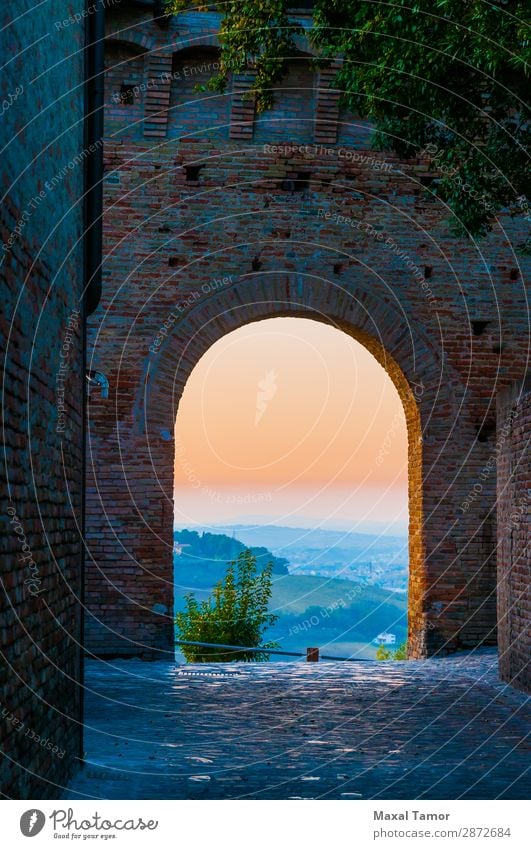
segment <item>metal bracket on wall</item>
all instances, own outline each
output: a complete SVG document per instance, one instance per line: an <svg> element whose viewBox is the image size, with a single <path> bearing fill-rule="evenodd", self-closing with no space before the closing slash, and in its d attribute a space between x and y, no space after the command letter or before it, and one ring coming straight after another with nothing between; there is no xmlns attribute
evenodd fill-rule
<svg viewBox="0 0 531 849"><path fill-rule="evenodd" d="M91 391L95 386L99 386L101 389L101 399L107 399L109 394L109 383L107 377L102 372L94 370L89 370L86 375L88 384L88 395L91 396Z"/></svg>

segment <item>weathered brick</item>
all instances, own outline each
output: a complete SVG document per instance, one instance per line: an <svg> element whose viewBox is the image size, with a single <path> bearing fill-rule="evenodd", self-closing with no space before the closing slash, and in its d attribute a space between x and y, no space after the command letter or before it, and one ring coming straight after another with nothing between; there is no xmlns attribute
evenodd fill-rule
<svg viewBox="0 0 531 849"><path fill-rule="evenodd" d="M368 123L339 109L331 71L316 72L304 57L294 60L269 113L256 117L252 95L253 70L230 82L225 96L195 91L195 82L208 83L220 16L185 13L167 32L131 9L126 18L108 16L109 37L122 28L153 43L153 55L174 53L172 69L180 71L170 86L169 108L161 106L156 140L149 138L152 122L146 118L142 140L137 125L129 129L124 114L110 103L106 158L120 174L120 185L106 185L105 299L90 325L94 364L108 374L112 390L107 402L94 395L90 411L91 483L88 504L93 562L87 568L87 597L92 614L86 636L89 649L94 622L107 633L106 651L141 654L147 644L172 654L173 429L180 394L197 360L219 337L248 322L277 315L302 315L332 322L364 343L388 371L404 403L410 436L410 653L415 658L496 640L496 470L479 479L496 445L496 393L526 373L526 299L521 277L511 279L512 247L499 229L478 247L449 235L447 215L420 182L431 172L421 155L405 163L371 150ZM517 243L526 223L502 216L505 229ZM106 605L113 586L120 587L120 609ZM171 611L167 618L149 612L159 602ZM471 321L487 319L485 332L475 335Z"/></svg>

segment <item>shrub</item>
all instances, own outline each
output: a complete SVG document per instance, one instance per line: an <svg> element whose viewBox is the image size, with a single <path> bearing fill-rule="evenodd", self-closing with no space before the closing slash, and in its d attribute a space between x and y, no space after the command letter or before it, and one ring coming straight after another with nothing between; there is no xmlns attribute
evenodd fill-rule
<svg viewBox="0 0 531 849"><path fill-rule="evenodd" d="M385 661L390 660L407 660L407 645L406 641L393 650L388 649L383 645L379 646L376 652L376 659Z"/></svg>
<svg viewBox="0 0 531 849"><path fill-rule="evenodd" d="M192 593L185 596L186 608L175 616L177 635L181 640L251 647L262 646L263 632L277 621L278 616L268 613L268 605L271 595L272 563L268 564L261 572L257 572L256 557L250 549L245 549L236 560L228 564L225 577L216 584L209 598L199 603ZM239 652L191 646L180 646L187 662L219 662L269 660L268 652ZM265 649L277 648L277 644L271 642L264 645Z"/></svg>
<svg viewBox="0 0 531 849"><path fill-rule="evenodd" d="M407 660L407 646L406 642L404 642L398 646L396 650L393 653L393 660Z"/></svg>

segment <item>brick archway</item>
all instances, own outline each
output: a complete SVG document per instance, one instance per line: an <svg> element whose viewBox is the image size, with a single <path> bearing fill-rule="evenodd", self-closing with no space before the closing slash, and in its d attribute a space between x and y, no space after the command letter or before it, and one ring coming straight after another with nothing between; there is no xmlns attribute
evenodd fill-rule
<svg viewBox="0 0 531 849"><path fill-rule="evenodd" d="M161 492L173 507L173 430L180 400L188 379L198 361L209 348L225 335L247 324L274 317L301 317L327 323L360 342L384 368L396 388L404 408L408 434L408 499L410 528L409 539L409 639L412 655L422 656L423 600L427 582L423 534L422 453L422 431L420 406L426 380L432 381L438 365L424 348L422 368L415 370L415 344L419 355L418 343L411 339L411 350L402 354L410 378L389 351L404 329L391 311L387 312L384 323L380 326L375 322L375 306L366 297L358 299L339 285L323 299L322 282L305 280L301 290L301 276L294 279L267 276L250 279L208 297L181 321L176 320L158 353L147 360L143 389L137 397L135 416L138 428L146 437ZM171 555L173 540L172 533L168 547L168 570L172 569Z"/></svg>
<svg viewBox="0 0 531 849"><path fill-rule="evenodd" d="M127 357L120 365L112 381L122 390L115 395L116 432L98 440L97 426L93 430L97 464L92 491L99 510L110 502L106 533L95 535L92 546L95 557L88 569L89 589L88 646L98 653L143 654L159 651L172 655L173 562L173 502L174 426L180 398L187 380L198 360L215 341L240 326L275 316L304 317L328 323L351 335L367 348L383 366L396 387L405 409L409 447L410 578L409 587L409 652L416 658L458 647L464 631L483 606L475 602L472 617L463 616L456 622L454 603L459 607L463 593L469 610L468 583L463 577L461 561L453 555L457 547L447 528L448 504L460 497L452 467L458 461L463 425L452 389L455 379L448 364L440 360L419 324L412 324L398 302L392 305L350 282L340 285L302 274L255 274L236 281L229 278L206 282L195 292L194 301L170 312L147 342L143 366L132 383ZM487 642L492 633L490 612L480 623ZM104 456L111 452L116 466L111 474L106 471ZM94 412L103 409L104 402L95 399ZM127 400L128 416L118 410ZM103 598L100 591L103 578L107 585ZM486 596L484 582L477 591ZM133 396L123 388L136 388Z"/></svg>
<svg viewBox="0 0 531 849"><path fill-rule="evenodd" d="M90 366L107 374L110 387L108 400L93 393L89 409L87 519L88 560L86 574L87 648L100 654L172 653L171 581L173 430L180 395L187 378L202 353L222 335L243 324L277 315L309 317L336 325L364 343L391 373L410 419L410 433L422 431L422 444L410 464L412 496L421 506L412 510L410 653L416 657L496 642L496 472L491 459L496 450L495 396L501 386L523 377L528 339L520 318L528 313L517 275L508 277L506 244L498 233L490 239L486 258L476 244L456 239L448 249L446 224L431 192L421 192L426 166L421 157L399 164L393 156L373 156L367 127L354 116L340 115L332 69L319 70L314 99L301 102L301 119L313 123L313 145L292 148L293 134L287 132L283 145L260 144L252 96L252 71L234 80L228 137L221 146L212 129L207 99L194 102L198 133L172 138L167 125L173 55L186 47L216 45L217 21L190 13L182 37L169 37L152 22L134 16L134 30L156 42L146 61L143 138L118 109L110 112L122 136L107 138L105 148L109 178L105 182L103 303L89 321ZM410 399L413 393L420 425L414 429ZM508 296L500 300L495 293L499 283ZM124 25L116 21L115 36Z"/></svg>

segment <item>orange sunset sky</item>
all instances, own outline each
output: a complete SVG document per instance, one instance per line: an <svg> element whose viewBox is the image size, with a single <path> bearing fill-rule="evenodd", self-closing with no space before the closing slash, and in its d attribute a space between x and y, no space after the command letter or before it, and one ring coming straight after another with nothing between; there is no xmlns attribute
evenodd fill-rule
<svg viewBox="0 0 531 849"><path fill-rule="evenodd" d="M343 332L310 319L276 318L253 323L227 335L211 347L192 372L181 400L176 422L175 526L277 523L297 527L322 527L405 534L407 527L407 436L403 409L395 387L370 352Z"/></svg>

